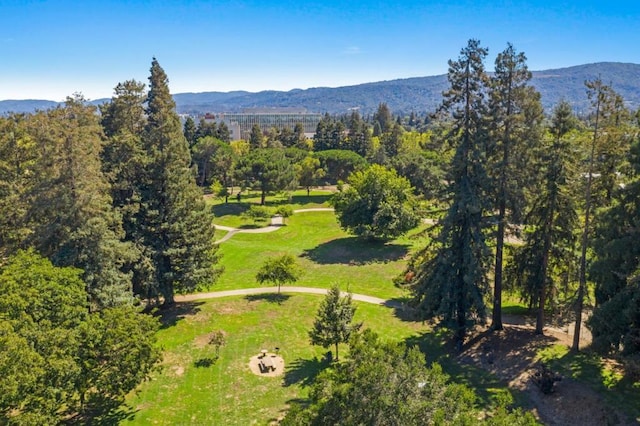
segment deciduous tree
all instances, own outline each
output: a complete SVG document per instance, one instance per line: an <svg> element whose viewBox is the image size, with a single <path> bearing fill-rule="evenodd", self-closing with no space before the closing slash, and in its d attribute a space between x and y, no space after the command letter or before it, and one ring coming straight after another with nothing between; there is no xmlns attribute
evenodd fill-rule
<svg viewBox="0 0 640 426"><path fill-rule="evenodd" d="M338 220L342 228L359 236L370 238L394 238L403 234L418 225L419 219L415 211L414 200L411 187L408 180L397 175L395 170L391 170L379 165L373 165L363 171L353 173L348 181L348 185L339 187L339 192L335 194L331 201L335 209Z"/></svg>
<svg viewBox="0 0 640 426"><path fill-rule="evenodd" d="M295 283L299 278L301 272L296 263L295 258L291 255L287 254L281 256L269 258L264 263L256 275L256 279L260 284L269 283L277 285L279 295L281 285Z"/></svg>

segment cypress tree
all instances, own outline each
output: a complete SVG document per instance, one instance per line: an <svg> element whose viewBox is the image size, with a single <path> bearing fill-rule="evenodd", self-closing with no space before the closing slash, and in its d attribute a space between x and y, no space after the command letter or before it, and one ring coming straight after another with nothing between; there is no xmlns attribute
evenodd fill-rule
<svg viewBox="0 0 640 426"><path fill-rule="evenodd" d="M215 279L216 247L213 243L214 229L200 192L195 183L195 172L192 168L188 145L183 133L173 100L169 91L167 75L154 57L152 63L146 111L147 121L143 134L142 141L148 163L141 189L140 230L145 256L152 263L153 287L147 289L149 296L163 295L165 306L174 304L174 291L192 290L199 285L211 284Z"/></svg>

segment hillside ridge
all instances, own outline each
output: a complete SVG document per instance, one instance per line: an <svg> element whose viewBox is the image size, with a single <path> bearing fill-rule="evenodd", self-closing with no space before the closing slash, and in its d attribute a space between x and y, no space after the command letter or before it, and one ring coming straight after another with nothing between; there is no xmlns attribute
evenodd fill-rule
<svg viewBox="0 0 640 426"><path fill-rule="evenodd" d="M395 114L407 114L412 111L423 113L434 111L441 101L442 92L448 87L447 75L404 78L337 87L317 87L284 91L267 90L258 92L239 91L223 92L214 91L179 93L173 95L179 113L197 115L209 112L239 112L252 108L300 108L309 112L337 114L358 110L364 115L373 113L381 102L385 102ZM623 97L628 107L634 110L640 107L640 64L613 62L599 62L554 69L532 71L532 84L540 92L544 109L549 111L561 100L567 100L577 113L585 113L589 107L584 82L599 77ZM0 114L10 112L28 112L55 107L58 103L47 100L2 100L0 104ZM109 99L98 99L91 102L99 105Z"/></svg>

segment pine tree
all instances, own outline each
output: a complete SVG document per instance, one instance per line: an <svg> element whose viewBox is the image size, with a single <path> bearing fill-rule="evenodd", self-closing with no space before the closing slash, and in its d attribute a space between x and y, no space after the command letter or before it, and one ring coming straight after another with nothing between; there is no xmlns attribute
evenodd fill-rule
<svg viewBox="0 0 640 426"><path fill-rule="evenodd" d="M195 122L190 115L185 121L183 128L183 133L188 143L190 148L196 143L197 139L197 128Z"/></svg>
<svg viewBox="0 0 640 426"><path fill-rule="evenodd" d="M261 129L258 124L254 124L251 129L249 140L250 149L254 150L258 149L263 148L264 144L264 137Z"/></svg>
<svg viewBox="0 0 640 426"><path fill-rule="evenodd" d="M169 92L167 75L154 57L152 63L146 112L148 117L142 140L148 161L141 193L141 205L139 221L145 257L152 265L154 287L147 289L149 296L163 295L165 305L173 305L175 291L192 290L200 285L211 285L215 279L216 247L213 243L213 227L199 190L196 185L187 143L182 131L179 119L175 111L175 104Z"/></svg>
<svg viewBox="0 0 640 426"><path fill-rule="evenodd" d="M562 271L568 275L572 264L575 242L574 231L578 221L574 195L571 190L571 184L576 174L575 164L576 152L567 136L576 122L568 103L562 102L555 108L550 131L551 136L543 145L539 151L538 167L542 170L542 177L538 191L533 201L531 210L527 215L527 223L532 229L526 234L524 245L515 249L513 257L508 266L508 278L514 287L519 288L524 299L530 307L537 306L536 333L543 334L545 312L551 291L555 286L552 271Z"/></svg>
<svg viewBox="0 0 640 426"><path fill-rule="evenodd" d="M451 87L444 95L443 110L451 113L453 120L448 139L457 149L451 164L448 179L451 183L449 190L453 199L451 205L442 221L442 228L437 238L436 253L424 253L415 259L415 276L413 280L413 288L416 304L426 317L441 316L444 322L454 329L456 346L461 349L466 333L468 321L484 320L486 313L484 298L488 288L487 275L489 267L488 258L489 253L485 240L483 225L483 214L489 206L485 190L487 183L485 164L487 133L486 119L487 109L485 97L488 81L483 62L488 50L482 47L478 40L469 40L467 47L463 48L457 61L450 60L448 78Z"/></svg>
<svg viewBox="0 0 640 426"><path fill-rule="evenodd" d="M640 216L640 139L636 128L636 140L629 156L632 169L629 181L614 193L613 205L600 213L597 217L593 247L596 259L590 267L590 277L595 283L596 307L588 323L592 333L594 348L606 354L621 351L627 355L640 353L640 266L640 224L638 220Z"/></svg>
<svg viewBox="0 0 640 426"><path fill-rule="evenodd" d="M356 309L352 304L352 297L350 293L342 298L338 285L333 285L329 290L325 298L321 303L316 316L313 327L309 332L309 336L312 344L321 346L325 348L335 345L335 361L339 359L338 344L348 342L352 334L360 328L361 324L353 324L353 319Z"/></svg>
<svg viewBox="0 0 640 426"><path fill-rule="evenodd" d="M574 336L572 347L572 351L578 351L580 339L584 298L587 291L586 287L587 261L587 251L589 244L592 209L594 205L593 195L594 189L594 174L596 170L598 158L606 158L607 154L599 147L603 146L601 139L603 134L607 135L609 130L613 131L617 122L617 116L616 111L622 103L620 98L611 87L606 85L599 78L592 81L585 82L588 97L594 110L593 129L593 137L590 149L590 154L587 162L584 217L584 221L581 240L580 272L579 279L579 285L576 304L576 318ZM611 198L612 188L607 190L607 198ZM612 151L616 151L615 147Z"/></svg>
<svg viewBox="0 0 640 426"><path fill-rule="evenodd" d="M527 67L525 55L516 51L510 43L507 48L496 57L495 70L491 83L490 100L492 136L488 171L493 181L494 201L497 212L497 224L494 278L494 292L492 318L492 329L499 330L503 329L501 314L503 270L503 255L505 235L509 218L519 218L524 207L525 194L527 185L531 183L530 152L534 151L541 136L540 130L543 113L539 94L528 84L532 76Z"/></svg>

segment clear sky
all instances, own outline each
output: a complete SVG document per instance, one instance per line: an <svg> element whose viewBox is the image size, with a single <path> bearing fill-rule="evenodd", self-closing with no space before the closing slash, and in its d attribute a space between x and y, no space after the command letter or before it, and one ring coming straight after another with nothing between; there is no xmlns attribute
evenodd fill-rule
<svg viewBox="0 0 640 426"><path fill-rule="evenodd" d="M640 63L640 1L562 1L447 1L408 0L400 2L372 0L276 1L265 0L177 1L160 0L72 1L0 0L0 99L48 99L58 101L75 92L81 92L89 99L111 97L115 84L132 78L147 82L151 60L154 55L168 74L172 92L285 90L324 86L333 87L400 78L446 74L448 59L456 58L468 39L476 38L491 51L486 67L492 69L495 54L504 49L508 41L527 54L530 69L537 70L606 61Z"/></svg>

